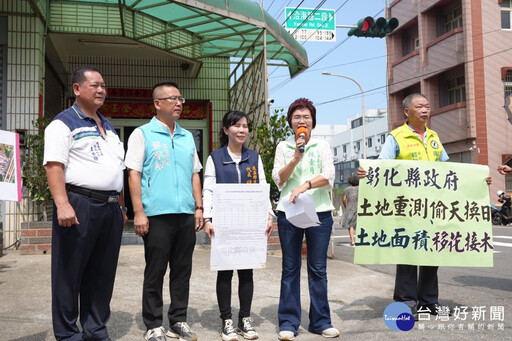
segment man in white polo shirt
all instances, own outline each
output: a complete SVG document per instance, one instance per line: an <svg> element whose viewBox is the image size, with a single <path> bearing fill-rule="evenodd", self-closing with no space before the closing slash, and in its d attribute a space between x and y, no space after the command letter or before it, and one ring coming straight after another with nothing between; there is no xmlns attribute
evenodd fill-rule
<svg viewBox="0 0 512 341"><path fill-rule="evenodd" d="M122 193L124 148L111 123L96 110L103 105L106 96L105 83L98 70L89 66L82 66L74 71L72 76L73 90L77 100L73 105L56 116L45 130L45 142L44 163L51 192L54 200L52 242L52 314L54 333L57 340L110 340L106 326L110 316L110 306L121 240L123 226L127 220ZM79 315L82 328L81 332L76 323Z"/></svg>

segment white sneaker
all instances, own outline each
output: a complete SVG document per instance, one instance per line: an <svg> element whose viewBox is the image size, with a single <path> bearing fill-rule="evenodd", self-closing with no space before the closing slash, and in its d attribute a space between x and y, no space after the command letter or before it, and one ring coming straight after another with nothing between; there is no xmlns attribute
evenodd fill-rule
<svg viewBox="0 0 512 341"><path fill-rule="evenodd" d="M159 327L148 330L144 336L145 340L148 341L166 341L165 330L162 325L161 327Z"/></svg>
<svg viewBox="0 0 512 341"><path fill-rule="evenodd" d="M327 329L326 328L323 332L322 330L322 336L326 338L335 338L340 336L340 334L338 330L336 328L332 327Z"/></svg>
<svg viewBox="0 0 512 341"><path fill-rule="evenodd" d="M278 339L280 340L284 340L288 341L295 340L295 334L291 331L280 331L278 335Z"/></svg>

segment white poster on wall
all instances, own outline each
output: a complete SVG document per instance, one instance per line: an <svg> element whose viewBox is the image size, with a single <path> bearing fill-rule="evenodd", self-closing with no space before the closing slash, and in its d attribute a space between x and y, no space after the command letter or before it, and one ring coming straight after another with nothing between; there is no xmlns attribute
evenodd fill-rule
<svg viewBox="0 0 512 341"><path fill-rule="evenodd" d="M19 152L19 134L1 130L0 131L0 200L21 201L22 197L22 191L21 174Z"/></svg>

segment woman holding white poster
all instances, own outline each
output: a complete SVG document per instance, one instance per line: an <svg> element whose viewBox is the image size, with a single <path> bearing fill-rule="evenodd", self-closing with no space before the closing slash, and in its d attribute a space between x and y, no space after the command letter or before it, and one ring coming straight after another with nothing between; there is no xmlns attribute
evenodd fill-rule
<svg viewBox="0 0 512 341"><path fill-rule="evenodd" d="M316 127L316 109L311 101L303 97L294 101L290 106L287 114L288 122L294 133L290 139L280 142L277 147L272 175L274 181L281 191L280 201L277 207L278 230L282 251L282 273L280 298L278 314L279 322L279 340L294 340L301 322L300 283L301 255L302 242L305 234L307 246L307 257L308 279L310 297L309 324L308 331L330 338L339 337L339 331L332 326L327 291L327 275L326 271L327 251L333 225L332 211L334 207L331 202L330 195L335 173L330 146L326 141L312 138L311 131ZM286 217L283 201L288 199L291 204L303 193L311 194L320 224L306 228L301 228L291 223Z"/></svg>
<svg viewBox="0 0 512 341"><path fill-rule="evenodd" d="M221 148L212 152L207 160L204 178L203 200L205 224L204 228L205 232L211 239L215 234L214 223L211 218L213 209L213 188L216 183L266 183L265 175L262 161L257 152L246 148L244 144L249 132L249 125L246 113L238 111L229 111L223 117L221 130L219 134ZM237 340L237 334L241 335L246 339L257 339L258 335L252 326L250 315L253 293L253 269L238 269L239 284L238 292L240 305L237 328L234 328L231 311L231 290L233 270L218 271L216 287L218 303L222 322L222 329L221 336L223 341ZM264 231L269 237L272 231L273 221L271 205L269 200L269 215L267 224Z"/></svg>

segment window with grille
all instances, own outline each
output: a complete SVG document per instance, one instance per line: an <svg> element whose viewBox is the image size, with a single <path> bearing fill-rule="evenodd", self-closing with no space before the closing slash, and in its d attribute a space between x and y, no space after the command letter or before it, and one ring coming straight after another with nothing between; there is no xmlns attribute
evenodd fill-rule
<svg viewBox="0 0 512 341"><path fill-rule="evenodd" d="M512 0L502 0L501 5L500 3L501 9L501 28L504 29L511 29L512 4Z"/></svg>
<svg viewBox="0 0 512 341"><path fill-rule="evenodd" d="M504 93L505 97L512 95L512 70L508 70L506 73L506 75L504 81Z"/></svg>
<svg viewBox="0 0 512 341"><path fill-rule="evenodd" d="M372 147L372 138L371 137L367 139L367 145L368 147Z"/></svg>
<svg viewBox="0 0 512 341"><path fill-rule="evenodd" d="M444 15L444 33L446 33L452 31L452 30L457 28L462 27L462 6L458 6L460 7L457 7L451 11Z"/></svg>
<svg viewBox="0 0 512 341"><path fill-rule="evenodd" d="M351 128L353 129L358 127L362 125L362 117L356 119L352 121L351 122Z"/></svg>
<svg viewBox="0 0 512 341"><path fill-rule="evenodd" d="M465 92L465 77L466 76L462 75L450 80L448 80L448 105L466 101Z"/></svg>

